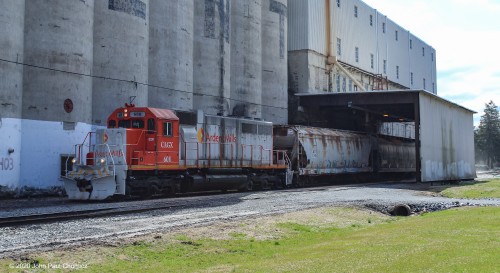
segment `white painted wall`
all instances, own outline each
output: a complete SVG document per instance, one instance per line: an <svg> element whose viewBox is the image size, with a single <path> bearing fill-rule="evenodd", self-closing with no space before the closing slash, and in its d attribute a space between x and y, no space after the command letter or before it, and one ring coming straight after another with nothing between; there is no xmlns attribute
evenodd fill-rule
<svg viewBox="0 0 500 273"><path fill-rule="evenodd" d="M472 179L476 178L473 132L473 113L468 110L425 92L420 92L421 144L421 158L422 162L421 175L422 182L449 180Z"/></svg>
<svg viewBox="0 0 500 273"><path fill-rule="evenodd" d="M60 179L60 159L61 155L74 154L74 145L82 143L86 135L92 129L91 125L83 123L76 123L74 130L63 130L63 122L28 120L22 120L22 136L21 167L21 172L19 181L16 186L19 188L26 186L41 189L45 189L53 187L63 187L63 183Z"/></svg>
<svg viewBox="0 0 500 273"><path fill-rule="evenodd" d="M4 186L9 188L9 190L13 190L18 187L21 169L21 120L14 118L0 118L0 186ZM13 149L13 153L9 153L9 149Z"/></svg>

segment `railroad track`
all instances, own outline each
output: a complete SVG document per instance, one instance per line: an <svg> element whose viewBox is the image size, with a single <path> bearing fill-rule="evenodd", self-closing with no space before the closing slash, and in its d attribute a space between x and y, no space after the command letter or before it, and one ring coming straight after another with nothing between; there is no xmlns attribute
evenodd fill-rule
<svg viewBox="0 0 500 273"><path fill-rule="evenodd" d="M147 207L138 205L130 207L123 207L105 208L86 210L77 210L73 211L52 213L35 214L7 217L0 217L0 228L5 227L13 227L18 226L40 224L64 221L79 219L92 218L130 214L165 209L182 206L182 204L161 204Z"/></svg>
<svg viewBox="0 0 500 273"><path fill-rule="evenodd" d="M144 212L192 206L194 204L198 204L198 206L204 206L214 202L218 202L220 197L230 197L233 201L242 198L237 196L215 194L214 192L206 192L195 195L188 194L178 198L170 199L155 199L154 203L132 204L120 204L115 207L73 210L65 212L34 214L18 216L0 217L0 228L5 227L10 227L50 223L63 221L94 218L123 215ZM345 190L343 186L354 184L347 184L345 185L327 185L329 186L321 185L316 187L293 189L288 189L282 190L283 193L290 192L319 191L324 191L332 187L342 187L338 190ZM378 183L365 183L363 184L357 184L355 186L376 184Z"/></svg>

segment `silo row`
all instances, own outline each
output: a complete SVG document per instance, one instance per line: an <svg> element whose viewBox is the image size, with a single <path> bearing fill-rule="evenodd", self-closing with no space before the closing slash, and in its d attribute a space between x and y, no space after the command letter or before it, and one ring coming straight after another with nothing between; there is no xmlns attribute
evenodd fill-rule
<svg viewBox="0 0 500 273"><path fill-rule="evenodd" d="M191 112L201 109L210 114L235 115L262 118L286 124L286 0L231 1L227 0L171 0L93 0L79 1L57 0L33 1L14 1L0 0L2 8L0 12L1 77L0 86L0 141L0 173L6 165L12 176L1 175L0 185L18 188L24 186L43 188L58 185L61 166L66 156L73 154L72 145L82 140L86 133L97 126L105 126L107 116L112 110L133 98L136 105L146 105Z"/></svg>
<svg viewBox="0 0 500 273"><path fill-rule="evenodd" d="M262 117L262 107L274 106L281 110L286 107L286 68L286 0L266 0L240 1L221 0L183 1L140 0L73 1L52 0L48 1L30 1L26 6L26 23L24 38L27 42L25 62L33 66L27 67L24 72L23 117L30 119L91 123L97 125L105 125L105 119L110 110L121 105L132 97L136 105L149 105L187 111L202 109L209 113L256 117Z"/></svg>

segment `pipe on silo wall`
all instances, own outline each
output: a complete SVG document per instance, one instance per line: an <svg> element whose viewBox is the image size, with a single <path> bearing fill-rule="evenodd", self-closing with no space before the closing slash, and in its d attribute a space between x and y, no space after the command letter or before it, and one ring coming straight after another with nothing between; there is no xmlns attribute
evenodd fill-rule
<svg viewBox="0 0 500 273"><path fill-rule="evenodd" d="M22 133L21 140L23 148L21 152L21 165L23 169L20 176L19 188L25 188L44 189L62 187L62 182L59 178L61 174L61 161L63 157L74 154L73 145L85 137L86 133L91 129L92 96L93 36L94 1L40 0L36 1L26 1L25 14L24 43L24 61L23 86Z"/></svg>
<svg viewBox="0 0 500 273"><path fill-rule="evenodd" d="M261 33L262 11L262 0L254 0L252 1L233 1L231 9L231 95L231 114L235 116L244 116L256 118L262 118L262 38Z"/></svg>
<svg viewBox="0 0 500 273"><path fill-rule="evenodd" d="M150 0L149 31L149 79L148 96L149 106L161 108L167 108L176 110L193 111L193 49L194 27L194 0Z"/></svg>
<svg viewBox="0 0 500 273"><path fill-rule="evenodd" d="M24 26L25 0L19 0L15 1L9 0L0 0L0 45L0 121L0 196L12 194L18 187L20 178L21 148L21 130L22 124L21 120L22 110L22 91L24 44Z"/></svg>
<svg viewBox="0 0 500 273"><path fill-rule="evenodd" d="M267 121L270 121L276 124L288 124L288 93L287 56L287 0L262 0L262 95L262 118Z"/></svg>
<svg viewBox="0 0 500 273"><path fill-rule="evenodd" d="M92 124L105 127L107 118L113 109L120 107L129 102L133 99L133 103L139 106L147 106L148 100L148 83L149 23L149 0L96 0L95 4L94 27L94 51L92 109Z"/></svg>
<svg viewBox="0 0 500 273"><path fill-rule="evenodd" d="M193 108L201 110L208 114L215 115L228 115L230 106L230 77L231 73L230 60L231 56L230 35L230 13L232 1L228 0L194 0L194 6L195 12L194 23L193 84L194 82L193 97Z"/></svg>

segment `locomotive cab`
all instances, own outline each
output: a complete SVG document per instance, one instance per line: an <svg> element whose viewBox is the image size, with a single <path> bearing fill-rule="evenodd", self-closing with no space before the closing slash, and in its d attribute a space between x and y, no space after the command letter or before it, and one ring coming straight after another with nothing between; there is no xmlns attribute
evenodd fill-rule
<svg viewBox="0 0 500 273"><path fill-rule="evenodd" d="M146 169L150 166L178 166L179 162L179 119L171 110L143 107L136 107L126 104L125 107L119 108L112 113L108 119L107 125L108 129L119 128L126 128L127 147L126 156L128 165L133 169Z"/></svg>

